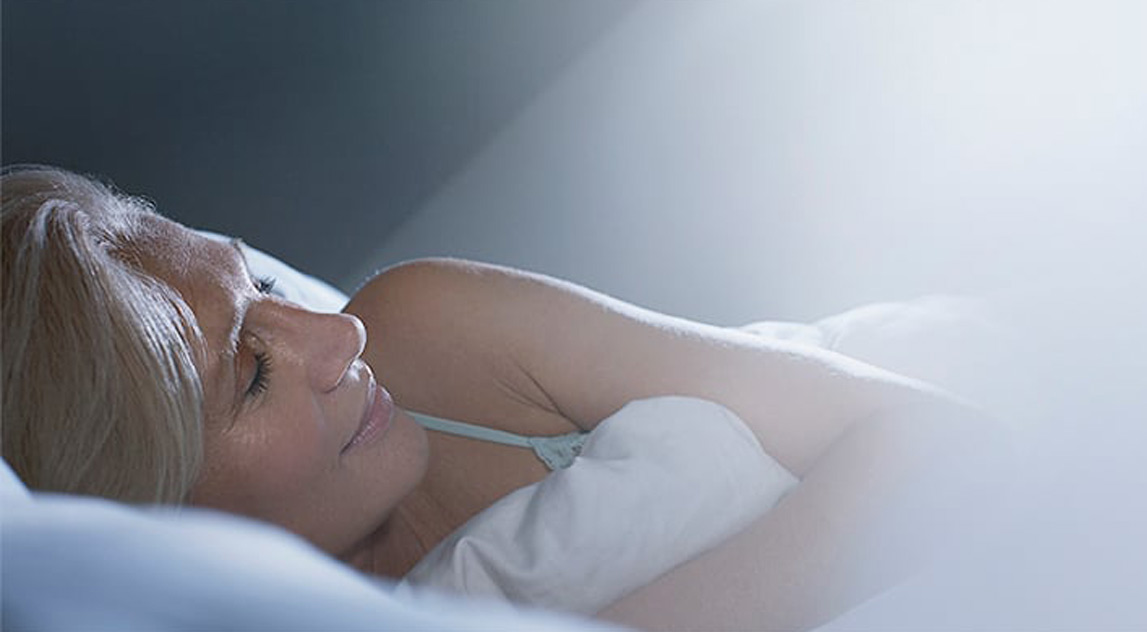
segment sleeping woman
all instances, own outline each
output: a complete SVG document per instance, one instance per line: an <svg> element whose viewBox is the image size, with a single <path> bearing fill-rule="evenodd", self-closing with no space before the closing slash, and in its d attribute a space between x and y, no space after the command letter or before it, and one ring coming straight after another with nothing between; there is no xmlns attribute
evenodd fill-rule
<svg viewBox="0 0 1147 632"><path fill-rule="evenodd" d="M820 349L659 314L557 279L498 266L450 259L423 259L389 267L365 283L341 313L319 313L275 296L270 281L249 269L241 242L212 240L160 216L143 201L62 169L34 166L6 170L3 176L3 456L30 488L113 498L132 503L172 503L218 509L278 524L363 572L400 580L399 590L430 587L589 614L647 629L808 629L909 575L976 522L999 443L994 424L979 410L923 383Z"/></svg>

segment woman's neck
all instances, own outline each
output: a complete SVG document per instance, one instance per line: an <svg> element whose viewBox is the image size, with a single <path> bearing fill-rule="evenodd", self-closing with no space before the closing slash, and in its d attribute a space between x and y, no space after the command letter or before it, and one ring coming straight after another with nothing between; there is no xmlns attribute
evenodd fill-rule
<svg viewBox="0 0 1147 632"><path fill-rule="evenodd" d="M452 531L453 527L444 516L440 506L427 494L416 491L400 503L382 525L339 559L365 572L398 580L412 569L426 554Z"/></svg>
<svg viewBox="0 0 1147 632"><path fill-rule="evenodd" d="M422 483L405 497L381 526L340 559L366 572L386 577L401 578L439 543L477 514L514 490L546 477L547 471L530 450L434 433L430 433L431 453L436 455ZM473 472L482 472L482 476L474 476Z"/></svg>

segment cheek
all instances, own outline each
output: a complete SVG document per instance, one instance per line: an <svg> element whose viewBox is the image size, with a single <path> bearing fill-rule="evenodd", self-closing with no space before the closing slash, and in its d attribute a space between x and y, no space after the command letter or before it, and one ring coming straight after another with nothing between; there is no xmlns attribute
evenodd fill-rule
<svg viewBox="0 0 1147 632"><path fill-rule="evenodd" d="M322 445L321 437L313 433L285 433L270 437L252 452L248 475L253 484L258 485L268 498L280 497L296 498L318 485L331 471L333 465L320 449Z"/></svg>
<svg viewBox="0 0 1147 632"><path fill-rule="evenodd" d="M280 522L306 506L310 497L322 489L325 481L335 475L336 457L328 453L331 449L322 430L322 423L297 420L293 423L281 419L253 425L245 432L234 431L210 441L206 455L205 474L192 500L197 503Z"/></svg>

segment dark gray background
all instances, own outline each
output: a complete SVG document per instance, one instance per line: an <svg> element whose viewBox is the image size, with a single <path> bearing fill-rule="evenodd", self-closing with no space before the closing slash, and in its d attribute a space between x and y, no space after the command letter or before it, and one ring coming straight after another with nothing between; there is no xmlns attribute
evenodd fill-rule
<svg viewBox="0 0 1147 632"><path fill-rule="evenodd" d="M155 2L147 0L3 0L2 155L4 164L38 161L108 178L122 189L152 198L163 213L190 225L238 235L322 277L338 282L359 265L379 242L573 60L637 3L633 0L332 1L246 0Z"/></svg>

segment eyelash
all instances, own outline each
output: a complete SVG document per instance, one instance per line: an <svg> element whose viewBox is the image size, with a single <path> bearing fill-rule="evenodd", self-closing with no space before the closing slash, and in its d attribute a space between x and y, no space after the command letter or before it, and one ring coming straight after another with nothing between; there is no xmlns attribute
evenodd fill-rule
<svg viewBox="0 0 1147 632"><path fill-rule="evenodd" d="M254 354L255 362L255 374L247 391L248 397L254 397L266 391L268 386L272 368L270 356L263 352L257 352Z"/></svg>
<svg viewBox="0 0 1147 632"><path fill-rule="evenodd" d="M255 373L247 392L248 397L255 397L265 392L268 387L272 368L270 356L264 352L256 352L254 356L255 360ZM257 291L263 294L271 294L276 284L276 278L269 276L261 276L253 279Z"/></svg>
<svg viewBox="0 0 1147 632"><path fill-rule="evenodd" d="M264 294L271 294L276 284L276 278L268 276L264 276L262 277L256 277L254 280L257 291Z"/></svg>

